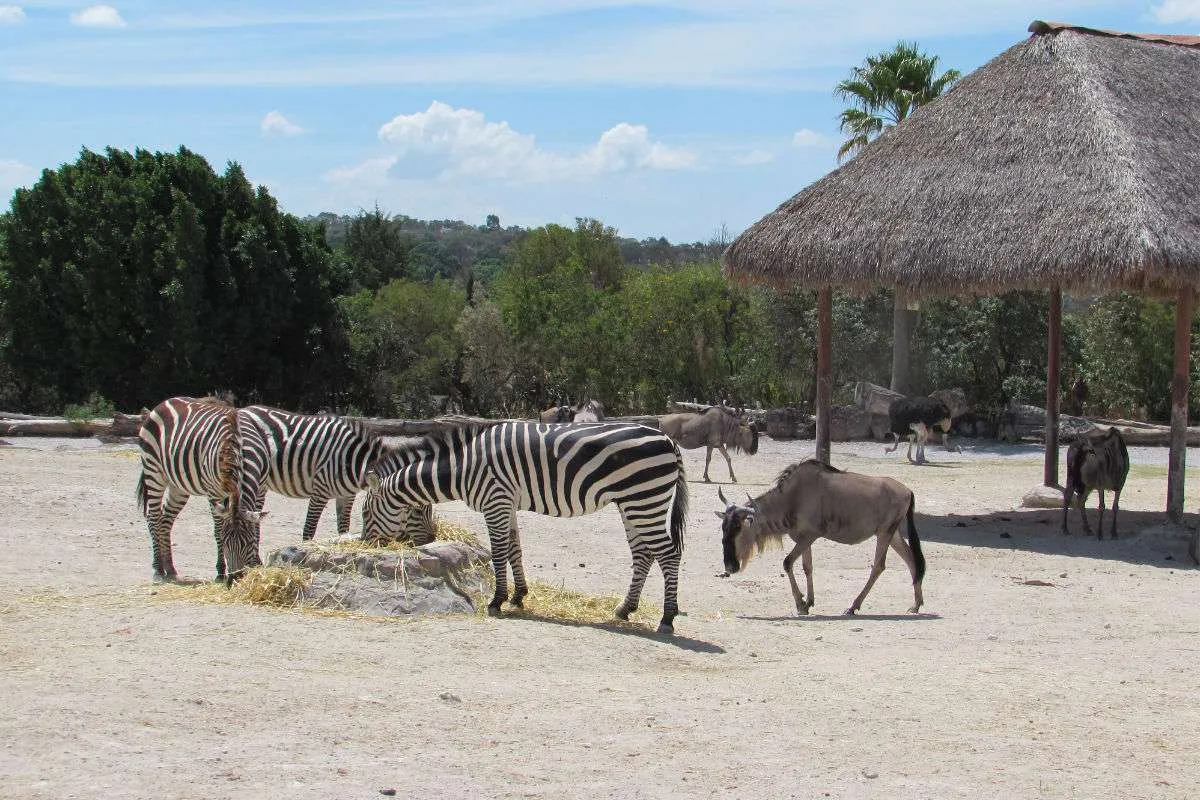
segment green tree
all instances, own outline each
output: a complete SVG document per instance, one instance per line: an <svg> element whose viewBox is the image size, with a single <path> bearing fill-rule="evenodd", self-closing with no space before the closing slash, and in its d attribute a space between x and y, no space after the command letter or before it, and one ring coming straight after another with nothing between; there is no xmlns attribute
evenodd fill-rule
<svg viewBox="0 0 1200 800"><path fill-rule="evenodd" d="M244 398L303 407L328 403L327 387L336 387L344 359L339 349L338 315L333 296L343 290L319 229L280 212L266 189L253 189L236 163L218 176L203 158L183 148L175 153L127 152L109 148L102 154L84 150L76 162L45 172L33 187L16 191L11 212L0 219L4 297L4 355L22 405L51 411L98 393L125 409L151 404L169 394L206 392L225 385Z"/></svg>
<svg viewBox="0 0 1200 800"><path fill-rule="evenodd" d="M391 217L376 206L372 211L362 211L351 219L346 229L343 248L349 264L356 288L377 289L391 280L412 277L414 272L414 252L418 246L417 238L402 231L400 220Z"/></svg>
<svg viewBox="0 0 1200 800"><path fill-rule="evenodd" d="M840 113L840 128L848 137L837 152L839 160L855 153L888 128L900 123L919 107L934 100L960 77L958 70L948 70L937 76L938 57L922 53L915 43L900 41L890 50L866 58L863 64L853 68L851 76L837 84L835 94L851 105ZM893 353L891 377L891 389L907 393L909 380L909 345L915 314L908 309L908 301L903 292L896 290L893 302Z"/></svg>

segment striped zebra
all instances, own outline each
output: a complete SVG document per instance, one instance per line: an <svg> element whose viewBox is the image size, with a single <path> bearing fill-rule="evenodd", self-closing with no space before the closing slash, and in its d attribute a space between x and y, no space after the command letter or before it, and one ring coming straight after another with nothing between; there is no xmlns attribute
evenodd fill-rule
<svg viewBox="0 0 1200 800"><path fill-rule="evenodd" d="M142 470L135 494L149 525L155 580L174 580L178 577L172 558L171 531L175 520L191 495L207 496L214 519L214 535L217 545L217 578L230 583L247 568L261 564L259 553L259 526L262 514L256 498L260 496L261 475L243 459L246 445L257 438L257 432L242 425L235 408L212 398L175 397L164 401L147 414L139 430Z"/></svg>
<svg viewBox="0 0 1200 800"><path fill-rule="evenodd" d="M389 449L382 438L367 432L361 423L330 415L304 415L264 406L249 406L238 411L243 424L253 424L262 432L261 447L251 447L246 457L257 462L264 477L263 488L289 497L310 499L301 539L307 541L313 538L321 515L329 500L335 500L337 532L343 536L349 532L352 509L356 493L366 488L366 472L369 465L381 459ZM413 515L404 529L409 537L420 543L432 539L432 523L425 529L420 515Z"/></svg>
<svg viewBox="0 0 1200 800"><path fill-rule="evenodd" d="M654 560L664 573L664 609L658 632L671 634L677 610L677 586L687 509L687 489L682 460L677 446L657 429L629 423L548 424L514 421L493 422L475 421L450 423L446 429L400 447L373 466L367 476L369 487L363 510L364 536L396 530L408 507L460 499L484 515L488 529L497 588L487 610L496 616L507 597L507 563L512 568L514 587L511 605L521 607L527 590L515 511L526 510L557 517L573 517L595 512L610 503L618 505L633 559L633 576L627 596L615 612L623 620L637 608L644 581Z"/></svg>

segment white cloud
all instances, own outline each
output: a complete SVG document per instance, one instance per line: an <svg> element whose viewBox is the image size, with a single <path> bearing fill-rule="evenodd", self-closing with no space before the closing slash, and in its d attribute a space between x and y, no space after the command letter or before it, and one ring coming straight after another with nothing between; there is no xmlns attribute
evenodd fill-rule
<svg viewBox="0 0 1200 800"><path fill-rule="evenodd" d="M0 159L0 208L7 208L13 193L18 187L27 187L33 183L39 175L35 169L21 162L10 159Z"/></svg>
<svg viewBox="0 0 1200 800"><path fill-rule="evenodd" d="M743 166L752 166L759 165L771 162L775 157L774 153L768 150L762 149L757 149L738 154L733 157L734 163Z"/></svg>
<svg viewBox="0 0 1200 800"><path fill-rule="evenodd" d="M70 20L75 26L95 28L125 28L127 24L116 8L108 5L94 5L71 14Z"/></svg>
<svg viewBox="0 0 1200 800"><path fill-rule="evenodd" d="M21 24L26 18L26 14L22 7L14 5L0 5L0 26Z"/></svg>
<svg viewBox="0 0 1200 800"><path fill-rule="evenodd" d="M289 137L296 136L304 132L303 128L287 119L281 112L273 110L265 115L260 124L261 133L265 137L280 136Z"/></svg>
<svg viewBox="0 0 1200 800"><path fill-rule="evenodd" d="M335 184L343 184L361 186L382 186L387 183L388 172L398 161L398 156L387 156L368 160L351 167L336 168L328 171L322 176L324 181Z"/></svg>
<svg viewBox="0 0 1200 800"><path fill-rule="evenodd" d="M1172 24L1188 22L1200 22L1200 0L1165 0L1152 8L1152 12L1157 21L1166 24Z"/></svg>
<svg viewBox="0 0 1200 800"><path fill-rule="evenodd" d="M804 148L820 147L825 145L829 142L824 136L807 128L803 128L796 131L792 139L793 146Z"/></svg>
<svg viewBox="0 0 1200 800"><path fill-rule="evenodd" d="M573 154L556 153L538 148L534 135L517 132L505 122L488 122L483 113L473 109L453 107L435 100L426 111L397 116L379 128L379 139L396 148L400 160L414 154L442 159L440 177L444 179L462 176L513 180L523 182L541 182L640 170L673 170L690 168L697 163L697 155L687 148L676 148L651 140L647 127L622 122L601 134L596 144Z"/></svg>

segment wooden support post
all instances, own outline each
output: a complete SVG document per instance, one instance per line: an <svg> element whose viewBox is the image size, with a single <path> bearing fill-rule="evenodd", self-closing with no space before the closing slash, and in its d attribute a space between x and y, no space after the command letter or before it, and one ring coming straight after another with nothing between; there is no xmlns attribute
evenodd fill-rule
<svg viewBox="0 0 1200 800"><path fill-rule="evenodd" d="M1059 445L1059 401L1061 342L1062 300L1061 288L1056 286L1051 289L1049 301L1047 381L1045 434L1044 487L1059 487L1058 479Z"/></svg>
<svg viewBox="0 0 1200 800"><path fill-rule="evenodd" d="M825 288L818 291L818 326L817 349L816 400L815 407L816 415L816 458L826 464L830 463L830 420L832 385L831 366L832 288Z"/></svg>
<svg viewBox="0 0 1200 800"><path fill-rule="evenodd" d="M1168 466L1167 513L1169 521L1174 524L1182 524L1184 519L1184 484L1186 460L1186 441L1188 417L1188 394L1190 370L1191 340L1191 329L1194 312L1195 296L1191 287L1180 289L1177 297L1174 344L1174 370L1172 386L1171 440Z"/></svg>

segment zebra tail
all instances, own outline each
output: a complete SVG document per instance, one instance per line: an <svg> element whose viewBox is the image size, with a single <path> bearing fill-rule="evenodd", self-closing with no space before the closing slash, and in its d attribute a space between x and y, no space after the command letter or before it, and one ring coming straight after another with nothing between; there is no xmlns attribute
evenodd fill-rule
<svg viewBox="0 0 1200 800"><path fill-rule="evenodd" d="M915 495L910 493L910 501L907 513L907 536L909 545L913 555L916 568L916 582L923 580L926 568L926 562L920 545L920 541L914 521Z"/></svg>
<svg viewBox="0 0 1200 800"><path fill-rule="evenodd" d="M139 473L139 478L135 492L136 501L142 510L143 516L149 516L148 499L146 488L145 470L144 469Z"/></svg>
<svg viewBox="0 0 1200 800"><path fill-rule="evenodd" d="M678 552L682 554L684 545L683 536L686 526L688 507L688 489L682 456L678 445L673 443L676 459L678 472L675 487L675 491L670 524L670 533L673 544Z"/></svg>

